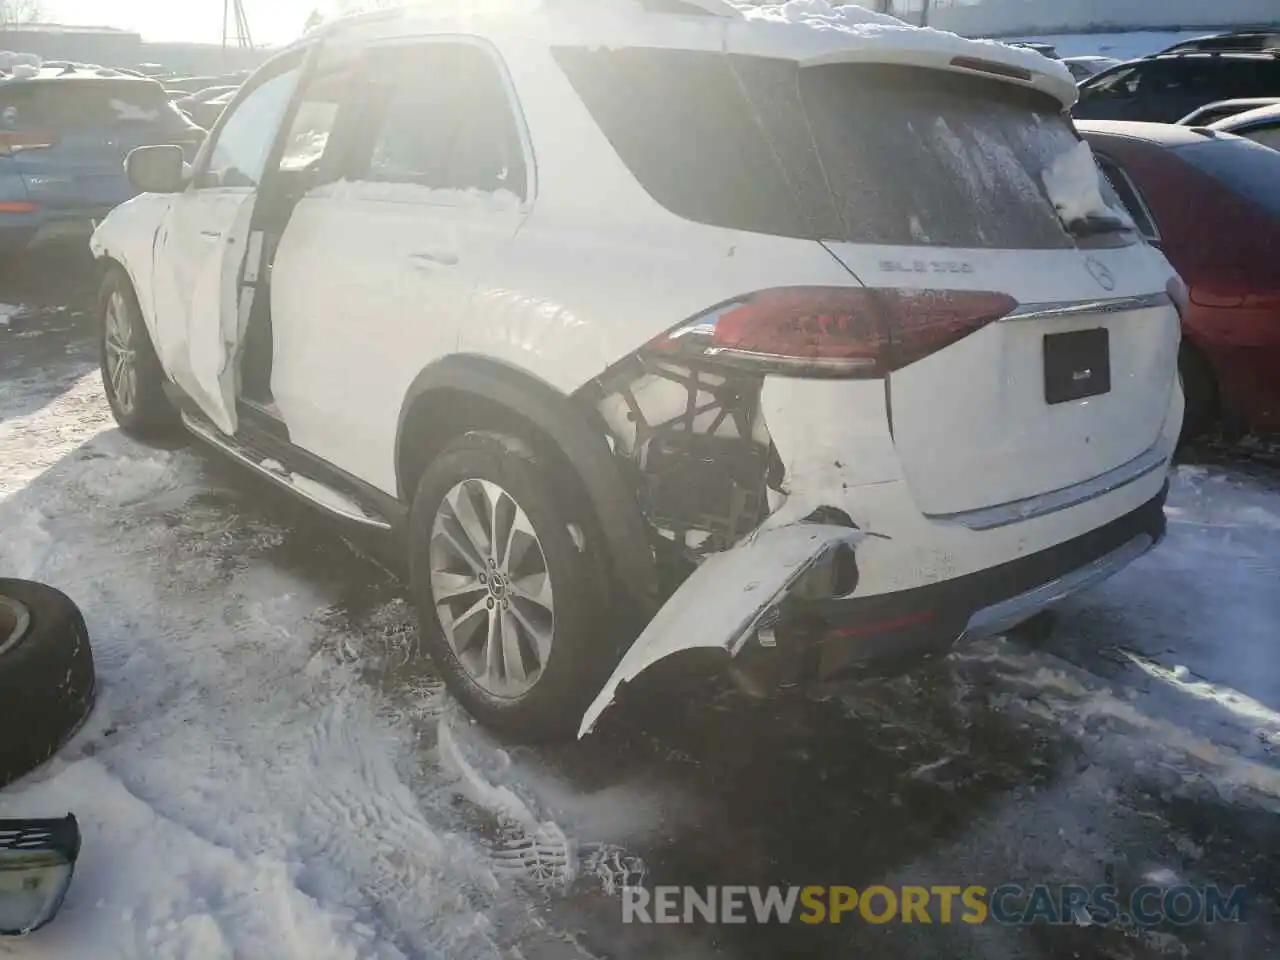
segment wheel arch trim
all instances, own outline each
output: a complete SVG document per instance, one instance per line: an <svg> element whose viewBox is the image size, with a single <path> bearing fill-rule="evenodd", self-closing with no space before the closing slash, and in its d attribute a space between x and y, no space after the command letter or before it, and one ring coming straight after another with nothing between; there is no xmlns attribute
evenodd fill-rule
<svg viewBox="0 0 1280 960"><path fill-rule="evenodd" d="M592 422L591 413L546 382L503 361L472 354L455 354L429 364L414 378L401 404L395 439L395 472L398 497L406 504L412 502L414 479L404 476L405 452L413 438L406 432L411 415L425 396L441 390L471 394L511 411L550 439L576 472L600 526L620 586L639 603L642 611L651 612L658 606L658 577L647 526L607 440L604 424Z"/></svg>

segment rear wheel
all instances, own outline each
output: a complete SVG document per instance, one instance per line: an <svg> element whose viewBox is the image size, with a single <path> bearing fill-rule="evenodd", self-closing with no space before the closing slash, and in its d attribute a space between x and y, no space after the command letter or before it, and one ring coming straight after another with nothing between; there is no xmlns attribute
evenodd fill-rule
<svg viewBox="0 0 1280 960"><path fill-rule="evenodd" d="M99 333L100 361L105 393L115 419L123 432L136 439L147 441L169 439L179 431L179 416L164 392L165 377L144 322L131 282L120 268L111 268L105 277L99 295Z"/></svg>
<svg viewBox="0 0 1280 960"><path fill-rule="evenodd" d="M546 739L571 734L613 665L617 644L610 643L603 617L601 561L587 534L588 527L555 471L518 438L491 433L470 433L453 442L428 466L418 486L410 517L411 581L424 643L450 690L477 719L498 732L524 740Z"/></svg>
<svg viewBox="0 0 1280 960"><path fill-rule="evenodd" d="M1179 371L1185 399L1185 412L1180 443L1185 444L1207 435L1218 422L1220 413L1217 386L1212 371L1204 357L1194 348L1184 342L1179 353Z"/></svg>

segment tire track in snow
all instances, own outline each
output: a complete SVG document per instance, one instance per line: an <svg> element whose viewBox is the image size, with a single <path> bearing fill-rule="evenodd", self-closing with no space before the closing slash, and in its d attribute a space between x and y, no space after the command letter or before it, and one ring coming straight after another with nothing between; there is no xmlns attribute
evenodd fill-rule
<svg viewBox="0 0 1280 960"><path fill-rule="evenodd" d="M0 506L0 569L17 568L65 588L85 608L102 682L98 711L62 758L8 794L4 805L63 803L84 819L87 833L107 839L134 803L147 806L157 821L172 825L162 853L171 860L164 897L179 926L127 898L162 894L81 876L72 891L56 945L37 936L19 947L14 957L71 960L145 955L391 958L565 956L564 938L545 931L512 889L497 880L485 855L468 835L452 832L448 791L416 792L410 781L425 776L412 727L376 700L355 666L332 654L345 646L360 648L330 617L330 600L306 581L244 551L246 532L269 548L285 536L199 502L193 495L209 484L198 455L144 450L110 431L99 416L49 423L67 412L57 402L22 422L5 424L9 448L41 445L34 438L57 435L61 445L9 488ZM226 852L227 862L261 866L344 935L301 948L293 930L241 924L257 867L241 869L222 887L210 880L204 849ZM84 787L96 767L119 783L118 800L102 807ZM96 849L117 853L104 839Z"/></svg>

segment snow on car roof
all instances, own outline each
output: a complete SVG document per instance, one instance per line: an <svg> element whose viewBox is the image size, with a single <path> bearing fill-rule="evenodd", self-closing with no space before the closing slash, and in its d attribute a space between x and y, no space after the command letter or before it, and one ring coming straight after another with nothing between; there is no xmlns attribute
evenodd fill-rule
<svg viewBox="0 0 1280 960"><path fill-rule="evenodd" d="M683 0L659 4L654 0L420 0L398 10L334 21L324 32L348 31L373 38L450 30L537 40L552 44L614 49L644 47L706 50L794 59L807 64L845 61L900 64L947 69L965 69L952 63L955 58L968 58L1031 74L1030 83L1070 107L1078 97L1075 80L1063 65L1034 51L991 40L971 40L952 33L914 26L856 5L836 6L827 0L794 0L752 3L745 0ZM1018 79L991 71L990 75L1012 82ZM692 16L668 15L685 7Z"/></svg>

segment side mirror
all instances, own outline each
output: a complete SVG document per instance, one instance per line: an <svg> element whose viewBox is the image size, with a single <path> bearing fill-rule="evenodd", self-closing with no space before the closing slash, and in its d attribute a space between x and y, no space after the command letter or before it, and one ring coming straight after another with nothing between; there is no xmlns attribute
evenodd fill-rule
<svg viewBox="0 0 1280 960"><path fill-rule="evenodd" d="M145 193L177 193L185 189L187 181L183 151L181 147L171 145L140 146L129 153L125 162L125 169L129 181L134 188Z"/></svg>

